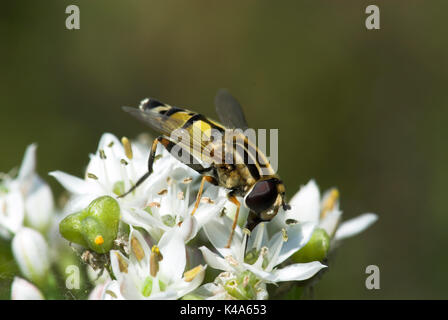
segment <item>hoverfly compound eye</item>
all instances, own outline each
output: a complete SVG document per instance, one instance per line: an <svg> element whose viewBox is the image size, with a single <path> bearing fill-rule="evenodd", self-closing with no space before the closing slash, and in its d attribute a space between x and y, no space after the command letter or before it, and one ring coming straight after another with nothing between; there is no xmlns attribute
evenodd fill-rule
<svg viewBox="0 0 448 320"><path fill-rule="evenodd" d="M277 186L277 179L270 179L268 180L258 181L254 186L250 192L246 195L245 199L245 203L248 208L257 213L263 212L271 208L276 200L278 195Z"/></svg>

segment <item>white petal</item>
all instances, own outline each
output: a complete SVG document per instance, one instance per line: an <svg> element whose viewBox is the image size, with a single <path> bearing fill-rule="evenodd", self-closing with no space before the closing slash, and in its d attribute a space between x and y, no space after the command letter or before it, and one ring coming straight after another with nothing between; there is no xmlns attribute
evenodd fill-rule
<svg viewBox="0 0 448 320"><path fill-rule="evenodd" d="M53 171L49 173L49 175L54 177L65 189L72 193L77 194L82 194L89 193L91 186L91 184L84 180L74 176L68 174L61 171Z"/></svg>
<svg viewBox="0 0 448 320"><path fill-rule="evenodd" d="M118 138L114 135L106 132L101 137L98 146L98 152L100 149L104 150L111 147L108 146L112 143L112 147L113 149L118 151L121 149L122 149L121 143Z"/></svg>
<svg viewBox="0 0 448 320"><path fill-rule="evenodd" d="M281 252L277 259L276 264L277 265L283 262L300 249L307 244L311 237L315 229L316 225L308 221L307 223L291 225L291 226L287 228L287 235L288 239L283 245Z"/></svg>
<svg viewBox="0 0 448 320"><path fill-rule="evenodd" d="M163 235L159 242L159 248L164 259L160 263L160 272L164 278L174 281L182 278L186 263L186 253L184 241L182 235L179 234L176 229L172 229Z"/></svg>
<svg viewBox="0 0 448 320"><path fill-rule="evenodd" d="M15 277L13 283L12 282L11 295L11 299L14 300L44 300L44 298L42 294L39 290L39 289L29 282L21 278L17 277Z"/></svg>
<svg viewBox="0 0 448 320"><path fill-rule="evenodd" d="M185 243L186 243L195 237L198 231L199 231L199 227L196 219L195 216L193 216L189 215L186 220L184 220L179 228L179 231L183 238Z"/></svg>
<svg viewBox="0 0 448 320"><path fill-rule="evenodd" d="M285 281L300 281L308 279L315 275L319 271L324 268L326 268L326 266L317 261L314 261L309 263L293 264L281 269L276 270L274 273L276 278L276 282Z"/></svg>
<svg viewBox="0 0 448 320"><path fill-rule="evenodd" d="M245 268L253 273L259 278L265 281L270 282L276 282L276 279L273 273L272 272L268 272L256 267L256 266L245 263L243 265Z"/></svg>
<svg viewBox="0 0 448 320"><path fill-rule="evenodd" d="M198 249L202 252L204 259L209 266L215 269L220 270L227 271L231 271L233 270L227 262L226 260L214 253L204 246L203 246Z"/></svg>
<svg viewBox="0 0 448 320"><path fill-rule="evenodd" d="M272 272L267 272L253 267L253 266L245 264L244 266L258 277L264 281L273 283L277 282L288 281L300 281L308 279L317 273L321 269L326 267L317 261L307 263L290 265L282 269L279 269Z"/></svg>
<svg viewBox="0 0 448 320"><path fill-rule="evenodd" d="M319 227L325 230L330 237L334 235L342 214L342 211L338 210L339 209L335 209L330 212L328 212L324 219L323 218L320 222Z"/></svg>
<svg viewBox="0 0 448 320"><path fill-rule="evenodd" d="M268 236L266 230L266 224L264 223L259 223L252 231L249 238L248 244L248 248L254 248L258 251L260 250L262 246L266 246L268 242Z"/></svg>
<svg viewBox="0 0 448 320"><path fill-rule="evenodd" d="M88 297L88 300L101 300L104 295L104 292L108 284L108 282L105 283L97 284L90 293Z"/></svg>
<svg viewBox="0 0 448 320"><path fill-rule="evenodd" d="M103 293L101 299L104 300L124 300L124 298L121 293L120 289L120 285L118 281L114 280L106 284L105 289L104 287Z"/></svg>
<svg viewBox="0 0 448 320"><path fill-rule="evenodd" d="M153 228L159 228L166 231L171 229L160 221L161 220L156 219L149 213L147 211L136 208L129 209L125 208L122 208L122 220L126 223L130 225L143 228L148 231Z"/></svg>
<svg viewBox="0 0 448 320"><path fill-rule="evenodd" d="M237 257L239 254L242 243L242 234L241 229L237 225L232 239L231 248L226 248L231 232L232 222L227 216L223 216L213 220L209 221L203 228L208 238L212 244L220 254L224 257L231 255Z"/></svg>
<svg viewBox="0 0 448 320"><path fill-rule="evenodd" d="M178 298L178 296L176 292L172 290L168 290L164 292L160 292L152 294L147 298L150 300L174 300Z"/></svg>
<svg viewBox="0 0 448 320"><path fill-rule="evenodd" d="M120 281L130 272L129 269L129 261L120 251L116 250L111 250L110 253L110 258L112 271L117 280ZM120 266L124 267L122 271L120 268ZM120 264L121 261L121 266Z"/></svg>
<svg viewBox="0 0 448 320"><path fill-rule="evenodd" d="M54 210L53 196L49 186L45 183L41 179L36 177L34 185L28 194L25 201L26 215L26 221L29 226L42 232L46 231L52 221Z"/></svg>
<svg viewBox="0 0 448 320"><path fill-rule="evenodd" d="M356 235L366 229L378 219L377 215L372 213L368 213L359 216L353 219L346 221L340 225L336 232L335 236L335 240L339 240Z"/></svg>
<svg viewBox="0 0 448 320"><path fill-rule="evenodd" d="M149 262L151 251L146 241L139 231L131 227L131 231L129 237L129 243L130 247L129 260L132 265L138 270L138 274L141 278L145 278L148 273L150 267Z"/></svg>
<svg viewBox="0 0 448 320"><path fill-rule="evenodd" d="M207 265L200 270L198 274L194 277L194 279L188 282L183 279L181 281L177 282L175 286L173 286L173 290L177 293L177 298L179 298L194 290L200 286L204 279Z"/></svg>
<svg viewBox="0 0 448 320"><path fill-rule="evenodd" d="M132 265L130 265L129 272L126 276L125 276L119 281L120 287L120 292L123 297L128 300L140 300L144 299L144 297L141 292L141 287L142 281L143 279L138 278L138 277L134 271Z"/></svg>
<svg viewBox="0 0 448 320"><path fill-rule="evenodd" d="M24 205L24 200L22 194L18 190L10 191L10 192L4 196L0 196L0 225L10 233L14 234L22 227L24 219L25 211Z"/></svg>
<svg viewBox="0 0 448 320"><path fill-rule="evenodd" d="M27 278L36 283L42 283L45 279L50 266L48 245L42 235L38 232L29 228L21 228L16 234L12 242L12 248L15 259L19 266L21 271Z"/></svg>
<svg viewBox="0 0 448 320"><path fill-rule="evenodd" d="M285 215L287 219L293 219L299 222L303 222L308 221L317 223L319 219L320 209L320 193L317 185L313 179L308 184L302 187L299 192L294 195L289 204L291 205L291 210L287 211Z"/></svg>
<svg viewBox="0 0 448 320"><path fill-rule="evenodd" d="M272 237L269 242L268 259L269 262L265 269L265 271L271 271L278 263L277 261L283 245L283 236L281 232L279 232Z"/></svg>
<svg viewBox="0 0 448 320"><path fill-rule="evenodd" d="M198 208L194 215L194 216L197 221L199 226L202 226L208 223L209 221L217 219L218 215L222 210L224 206L228 201L227 198L221 197L216 198L210 197L210 199L213 199L215 203L200 203ZM194 205L189 208L188 212L191 213ZM209 197L208 195L204 193L204 197Z"/></svg>
<svg viewBox="0 0 448 320"><path fill-rule="evenodd" d="M37 144L32 144L27 147L21 166L19 170L18 176L18 180L22 182L31 179L34 174L35 170L36 162L36 154Z"/></svg>

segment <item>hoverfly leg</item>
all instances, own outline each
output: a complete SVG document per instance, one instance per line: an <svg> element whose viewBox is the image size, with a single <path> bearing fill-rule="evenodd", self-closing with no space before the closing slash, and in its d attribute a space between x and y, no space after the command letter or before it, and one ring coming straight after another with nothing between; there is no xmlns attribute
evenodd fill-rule
<svg viewBox="0 0 448 320"><path fill-rule="evenodd" d="M202 194L204 186L204 185L206 181L215 185L217 185L218 184L214 177L210 176L203 176L201 182L199 190L197 194L196 200L191 216L193 216L199 205L199 204Z"/></svg>
<svg viewBox="0 0 448 320"><path fill-rule="evenodd" d="M231 244L235 229L236 229L241 204L240 203L235 196L231 193L228 194L229 201L230 201L236 205L237 207L237 208L233 223L232 228L228 242L225 248L230 248Z"/></svg>
<svg viewBox="0 0 448 320"><path fill-rule="evenodd" d="M153 170L153 165L157 148L158 143L162 143L162 145L167 146L171 143L169 140L161 136L157 138L156 138L153 143L151 149L150 155L148 159L148 172L145 173L128 191L117 197L120 198L124 197L132 192L148 178L151 174Z"/></svg>

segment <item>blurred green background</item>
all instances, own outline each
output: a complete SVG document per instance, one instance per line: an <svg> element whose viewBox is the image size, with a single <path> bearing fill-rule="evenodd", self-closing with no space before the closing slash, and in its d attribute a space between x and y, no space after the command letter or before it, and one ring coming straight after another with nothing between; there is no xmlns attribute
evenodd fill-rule
<svg viewBox="0 0 448 320"><path fill-rule="evenodd" d="M313 177L322 189L337 186L341 192L341 202L345 220L367 211L379 213L379 221L364 233L348 240L340 247L323 279L315 288L315 298L338 299L447 298L448 271L446 190L448 178L448 128L445 123L448 116L447 67L448 39L446 34L448 5L447 1L316 1L209 1L105 1L10 1L2 1L0 13L0 171L6 172L20 164L26 145L38 141L38 171L58 196L63 190L47 173L57 169L81 176L88 161L88 153L95 151L100 135L105 132L132 137L148 129L120 110L121 105L136 106L143 97L151 96L174 105L189 106L194 110L214 117L213 98L218 88L227 87L244 106L250 125L256 128L279 128L279 172L286 184L289 197ZM9 286L14 269L7 243L2 242L0 260L0 298L9 298ZM365 28L365 7L376 3L381 9L381 30L369 31ZM371 264L379 265L381 272L381 290L365 289L365 267ZM65 7L70 4L78 5L81 12L81 30L65 29Z"/></svg>

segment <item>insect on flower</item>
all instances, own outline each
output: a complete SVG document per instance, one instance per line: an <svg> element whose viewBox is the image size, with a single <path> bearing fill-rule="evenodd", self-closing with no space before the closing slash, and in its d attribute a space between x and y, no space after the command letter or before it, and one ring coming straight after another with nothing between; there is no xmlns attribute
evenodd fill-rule
<svg viewBox="0 0 448 320"><path fill-rule="evenodd" d="M163 135L154 140L148 161L148 170L136 183L130 190L119 197L123 197L130 193L153 173L153 165L158 144L162 144L175 157L199 173L203 176L192 213L192 216L199 205L205 182L221 186L229 190L228 199L237 206L232 228L227 247L230 246L238 218L240 206L237 196L244 197L244 204L250 211L246 227L251 231L259 222L271 220L277 213L281 205L285 211L291 207L285 201L285 186L272 168L263 152L242 132L248 128L243 111L238 101L225 90L221 88L215 98L215 107L222 124L189 110L172 106L151 98L143 100L138 108L124 107L122 108Z"/></svg>

